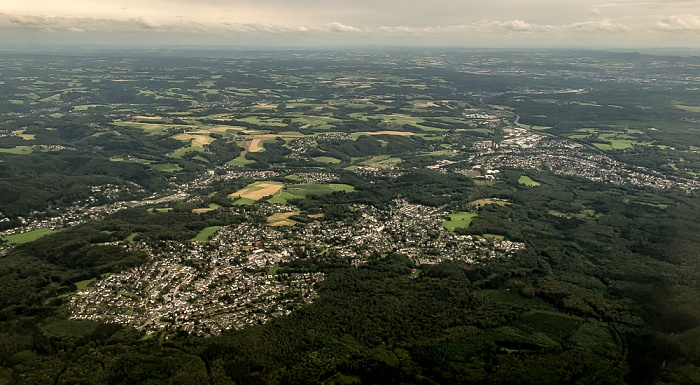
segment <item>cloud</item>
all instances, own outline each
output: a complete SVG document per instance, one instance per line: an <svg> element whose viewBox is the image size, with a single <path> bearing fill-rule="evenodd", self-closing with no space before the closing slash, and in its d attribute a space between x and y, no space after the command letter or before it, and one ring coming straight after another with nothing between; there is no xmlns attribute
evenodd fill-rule
<svg viewBox="0 0 700 385"><path fill-rule="evenodd" d="M52 18L44 16L36 16L14 15L7 15L10 22L14 24L18 24L26 26L45 26L52 23Z"/></svg>
<svg viewBox="0 0 700 385"><path fill-rule="evenodd" d="M687 14L683 15L675 15L663 18L656 26L658 30L672 32L696 32L700 31L700 16L694 15Z"/></svg>
<svg viewBox="0 0 700 385"><path fill-rule="evenodd" d="M325 25L327 31L332 32L362 32L362 30L354 27L337 22L333 22Z"/></svg>
<svg viewBox="0 0 700 385"><path fill-rule="evenodd" d="M135 23L140 27L146 29L158 29L162 28L162 25L152 19L148 17L141 17L137 18L133 18L129 19L131 21Z"/></svg>
<svg viewBox="0 0 700 385"><path fill-rule="evenodd" d="M522 32L545 31L551 28L548 26L529 23L521 20L511 20L504 22L496 22L492 23L492 24L510 31L517 32Z"/></svg>
<svg viewBox="0 0 700 385"><path fill-rule="evenodd" d="M77 32L75 33L85 32L85 29L80 28L76 27L70 27L66 29L70 32Z"/></svg>
<svg viewBox="0 0 700 385"><path fill-rule="evenodd" d="M574 30L579 31L591 32L595 33L606 32L614 33L625 32L629 31L629 27L625 25L616 23L610 20L591 20L586 22L574 23L567 26L567 27Z"/></svg>

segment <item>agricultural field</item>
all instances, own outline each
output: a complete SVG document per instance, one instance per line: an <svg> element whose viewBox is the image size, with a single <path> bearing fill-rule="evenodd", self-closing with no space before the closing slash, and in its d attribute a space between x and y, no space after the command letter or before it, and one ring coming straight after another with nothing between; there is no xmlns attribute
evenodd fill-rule
<svg viewBox="0 0 700 385"><path fill-rule="evenodd" d="M236 199L242 198L251 200L256 201L266 196L273 196L285 186L281 183L277 182L256 182L249 185L242 189L230 194L229 197Z"/></svg>
<svg viewBox="0 0 700 385"><path fill-rule="evenodd" d="M210 203L208 207L202 208L197 208L192 210L193 213L197 213L199 214L208 212L213 211L220 208L221 206L217 204L214 203Z"/></svg>
<svg viewBox="0 0 700 385"><path fill-rule="evenodd" d="M474 218L478 216L478 213L472 212L458 212L460 213L449 214L449 221L445 221L441 224L449 231L453 231L458 228L468 228Z"/></svg>
<svg viewBox="0 0 700 385"><path fill-rule="evenodd" d="M288 201L292 199L303 199L310 195L325 195L340 191L349 192L354 191L354 187L346 184L294 184L285 186L269 200L270 203L283 204L287 204Z"/></svg>
<svg viewBox="0 0 700 385"><path fill-rule="evenodd" d="M57 231L52 229L46 228L35 230L19 234L11 235L1 238L9 244L22 244L31 242L36 240L46 235L51 234Z"/></svg>
<svg viewBox="0 0 700 385"><path fill-rule="evenodd" d="M221 226L211 226L205 228L198 233L192 240L192 241L197 242L207 242L217 231L221 229Z"/></svg>
<svg viewBox="0 0 700 385"><path fill-rule="evenodd" d="M32 153L34 151L32 147L30 146L17 146L13 148L0 148L0 153L4 153L17 155L28 154Z"/></svg>

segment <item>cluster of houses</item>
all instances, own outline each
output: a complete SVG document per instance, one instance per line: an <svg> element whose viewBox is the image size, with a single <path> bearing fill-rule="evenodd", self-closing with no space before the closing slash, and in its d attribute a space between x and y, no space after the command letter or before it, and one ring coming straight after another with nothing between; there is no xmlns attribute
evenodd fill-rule
<svg viewBox="0 0 700 385"><path fill-rule="evenodd" d="M504 139L498 143L487 141L478 142L473 145L471 151L461 163L465 163L487 169L496 169L505 167L536 170L549 170L557 174L581 177L592 181L609 183L619 185L626 184L665 189L674 187L689 191L700 189L700 181L672 175L665 175L655 170L627 165L599 151L592 150L579 143L546 135L517 127L503 130Z"/></svg>
<svg viewBox="0 0 700 385"><path fill-rule="evenodd" d="M457 235L449 232L441 225L448 213L443 210L396 200L389 209L381 210L371 206L354 205L356 215L352 220L333 222L315 222L279 227L270 227L261 223L248 223L220 229L209 242L163 242L156 244L139 243L123 246L142 249L150 255L150 262L138 268L109 276L93 283L91 287L76 294L67 305L73 319L86 319L125 324L151 332L162 330L179 330L200 335L213 335L228 329L238 329L251 324L267 322L273 317L289 314L296 307L314 300L316 285L325 278L323 273L283 268L296 259L323 256L351 266L361 266L372 255L394 252L405 254L417 264L456 260L474 262L481 259L510 257L525 247L523 243ZM264 215L276 210L288 210L293 208L284 206L262 205L240 210L262 210Z"/></svg>

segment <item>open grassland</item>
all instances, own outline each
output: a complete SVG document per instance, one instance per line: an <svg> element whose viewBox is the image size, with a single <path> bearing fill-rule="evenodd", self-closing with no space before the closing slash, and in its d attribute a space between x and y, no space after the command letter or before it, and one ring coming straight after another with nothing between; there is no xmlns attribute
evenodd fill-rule
<svg viewBox="0 0 700 385"><path fill-rule="evenodd" d="M253 200L255 201L261 199L262 197L274 195L276 193L281 190L285 186L281 183L277 182L256 182L249 185L244 188L237 191L229 195L230 197L237 198L243 198Z"/></svg>
<svg viewBox="0 0 700 385"><path fill-rule="evenodd" d="M267 218L267 222L269 226L292 226L297 223L289 217L300 214L300 211L293 211L295 212L276 213L272 215Z"/></svg>
<svg viewBox="0 0 700 385"><path fill-rule="evenodd" d="M300 123L302 128L311 128L321 130L328 130L334 128L337 123L343 122L339 119L330 117L320 116L309 116L303 115L303 116L291 119L295 123Z"/></svg>
<svg viewBox="0 0 700 385"><path fill-rule="evenodd" d="M429 152L419 154L419 156L429 156L448 157L452 157L458 154L458 153L451 150L439 150L435 151Z"/></svg>
<svg viewBox="0 0 700 385"><path fill-rule="evenodd" d="M256 201L251 199L245 198L242 198L235 200L236 201L232 204L235 206L249 206L255 203Z"/></svg>
<svg viewBox="0 0 700 385"><path fill-rule="evenodd" d="M160 171L165 172L174 172L179 171L182 169L178 164L170 163L153 163L155 164L150 164L150 168Z"/></svg>
<svg viewBox="0 0 700 385"><path fill-rule="evenodd" d="M597 138L603 141L592 141L590 143L597 148L604 151L621 150L630 149L636 146L645 146L652 145L652 140L648 137L644 131L636 128L630 128L621 124L620 126L612 126L608 129L594 128L579 128L574 133L567 135L568 138L578 140L584 140L592 138Z"/></svg>
<svg viewBox="0 0 700 385"><path fill-rule="evenodd" d="M263 117L257 116L248 116L250 117L240 118L236 120L260 126L279 127L284 127L287 125L284 123L282 123L281 119L267 119Z"/></svg>
<svg viewBox="0 0 700 385"><path fill-rule="evenodd" d="M453 231L457 228L468 228L471 222L478 214L473 212L458 212L460 213L451 214L449 215L450 219L449 221L444 221L443 225L448 231Z"/></svg>
<svg viewBox="0 0 700 385"><path fill-rule="evenodd" d="M190 142L192 147L202 148L206 145L211 143L216 139L211 137L208 133L202 133L196 132L198 133L183 133L173 136L173 138L184 142Z"/></svg>
<svg viewBox="0 0 700 385"><path fill-rule="evenodd" d="M472 205L483 206L490 204L494 204L498 205L503 206L510 204L507 200L500 199L496 198L484 198L486 199L481 199L473 201L468 204Z"/></svg>
<svg viewBox="0 0 700 385"><path fill-rule="evenodd" d="M245 166L249 164L255 163L255 161L247 159L246 159L245 155L248 152L244 151L236 158L226 163L229 165L234 166L238 166L240 167Z"/></svg>
<svg viewBox="0 0 700 385"><path fill-rule="evenodd" d="M10 235L3 238L8 244L13 245L28 243L38 239L46 235L56 232L56 230L51 229L47 228L43 228L19 234Z"/></svg>
<svg viewBox="0 0 700 385"><path fill-rule="evenodd" d="M173 209L169 207L166 207L162 208L153 208L148 210L148 212L153 213L158 213L171 212L172 210Z"/></svg>
<svg viewBox="0 0 700 385"><path fill-rule="evenodd" d="M190 241L201 242L206 242L210 239L212 235L218 231L221 227L222 226L212 226L202 229L199 234Z"/></svg>
<svg viewBox="0 0 700 385"><path fill-rule="evenodd" d="M360 162L361 165L370 166L381 167L394 166L403 160L399 158L394 158L388 155L381 155L379 156L374 156L364 161Z"/></svg>
<svg viewBox="0 0 700 385"><path fill-rule="evenodd" d="M341 160L336 158L325 156L320 156L318 157L314 157L313 160L317 162L323 163L334 164L338 164L342 162Z"/></svg>
<svg viewBox="0 0 700 385"><path fill-rule="evenodd" d="M217 209L221 207L220 205L214 203L210 203L208 207L204 208L200 208L194 209L191 211L194 213L204 213L212 211Z"/></svg>
<svg viewBox="0 0 700 385"><path fill-rule="evenodd" d="M80 281L75 283L78 292L86 290L92 282L94 282L98 279L94 278L92 279Z"/></svg>
<svg viewBox="0 0 700 385"><path fill-rule="evenodd" d="M35 134L25 134L26 130L22 129L23 130L19 130L13 131L14 134L23 139L28 141L30 140L34 140L36 136Z"/></svg>
<svg viewBox="0 0 700 385"><path fill-rule="evenodd" d="M416 135L416 133L405 131L399 131L383 130L385 131L363 132L357 132L350 134L351 137L355 139L365 135L386 135L405 136L409 136Z"/></svg>
<svg viewBox="0 0 700 385"><path fill-rule="evenodd" d="M86 290L89 286L93 282L97 281L97 278L93 278L91 279L85 280L77 282L75 282L76 287L78 292ZM110 273L109 273L100 274L102 278L106 277L110 275Z"/></svg>
<svg viewBox="0 0 700 385"><path fill-rule="evenodd" d="M256 152L260 152L264 151L264 148L262 144L262 140L258 138L256 138L245 142L244 147L246 151L255 153Z"/></svg>
<svg viewBox="0 0 700 385"><path fill-rule="evenodd" d="M518 179L518 183L519 183L528 187L535 187L540 186L540 183L534 180L528 176L523 175Z"/></svg>
<svg viewBox="0 0 700 385"><path fill-rule="evenodd" d="M33 152L33 148L30 146L17 146L13 148L0 148L0 153L5 153L18 155L29 154Z"/></svg>
<svg viewBox="0 0 700 385"><path fill-rule="evenodd" d="M351 192L354 191L354 187L346 184L315 184L303 184L286 186L270 199L270 203L285 204L291 199L303 199L310 195L324 195L339 191Z"/></svg>

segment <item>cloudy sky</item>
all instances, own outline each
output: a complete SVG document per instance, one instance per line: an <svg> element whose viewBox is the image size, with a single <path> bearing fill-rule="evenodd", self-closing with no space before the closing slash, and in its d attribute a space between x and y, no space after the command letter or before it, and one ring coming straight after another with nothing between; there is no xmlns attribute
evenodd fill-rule
<svg viewBox="0 0 700 385"><path fill-rule="evenodd" d="M361 45L367 44L494 47L549 46L556 47L700 47L700 0L620 0L612 2L588 0L375 0L338 1L334 0L3 0L0 4L0 44L31 43L47 44L66 43L106 44L257 45Z"/></svg>

